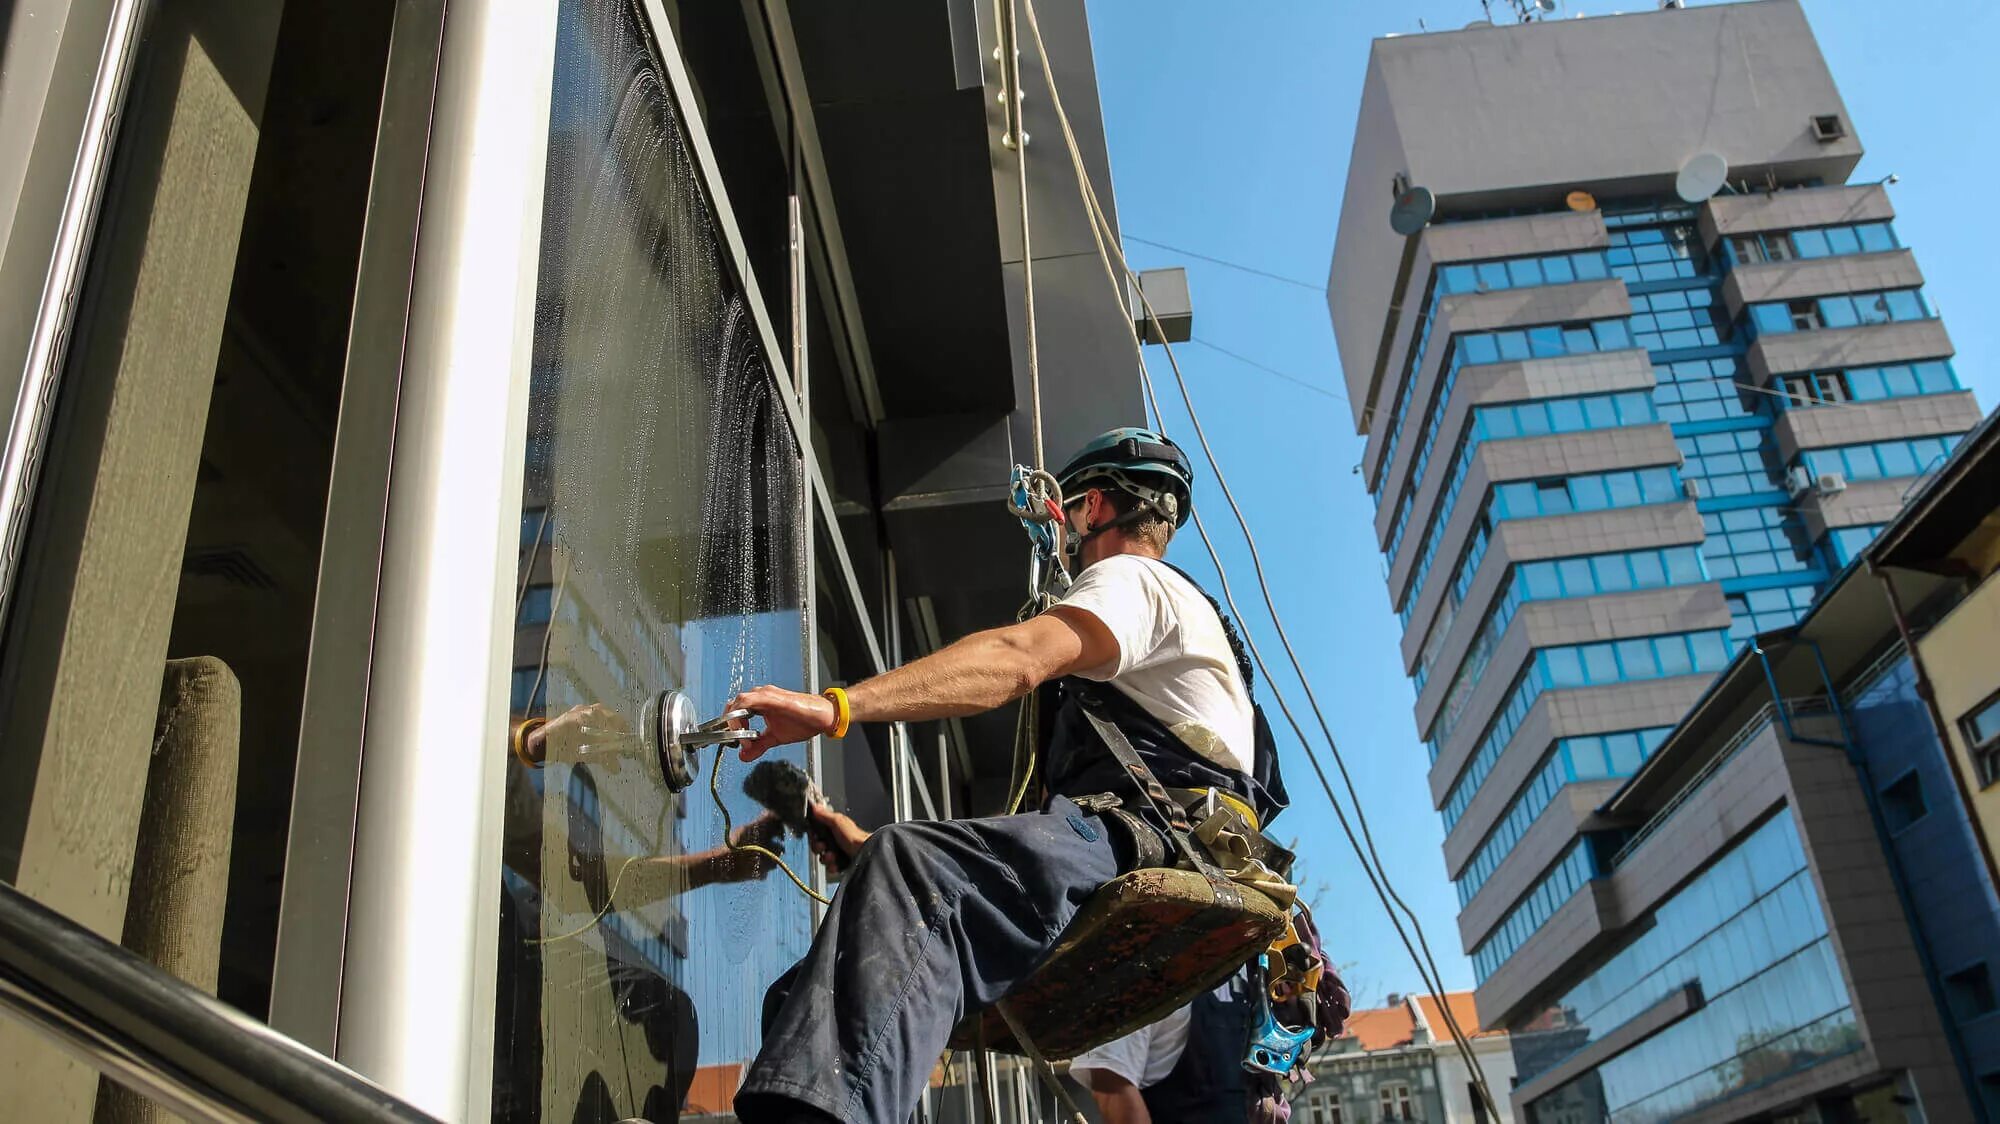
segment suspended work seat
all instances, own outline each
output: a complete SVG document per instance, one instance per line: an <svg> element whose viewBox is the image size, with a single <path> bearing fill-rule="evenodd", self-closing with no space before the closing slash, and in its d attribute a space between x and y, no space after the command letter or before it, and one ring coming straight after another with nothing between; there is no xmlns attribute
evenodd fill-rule
<svg viewBox="0 0 2000 1124"><path fill-rule="evenodd" d="M1142 868L1102 886L1076 915L1043 963L1002 1000L1042 1055L1064 1060L1156 1021L1222 982L1271 944L1286 928L1286 913L1268 896L1241 884L1228 884L1237 900L1219 899L1214 885L1200 872L1168 868ZM955 1029L950 1047L1024 1053L999 1010L990 1008L967 1018Z"/></svg>

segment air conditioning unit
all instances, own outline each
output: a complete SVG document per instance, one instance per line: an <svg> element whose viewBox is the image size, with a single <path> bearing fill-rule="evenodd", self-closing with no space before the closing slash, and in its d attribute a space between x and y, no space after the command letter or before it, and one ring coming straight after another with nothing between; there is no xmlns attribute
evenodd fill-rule
<svg viewBox="0 0 2000 1124"><path fill-rule="evenodd" d="M1817 491L1819 496L1823 498L1833 496L1845 491L1848 483L1842 473L1827 473L1819 476L1817 482Z"/></svg>
<svg viewBox="0 0 2000 1124"><path fill-rule="evenodd" d="M1688 500L1700 499L1700 481L1695 478L1682 478L1681 486L1684 495Z"/></svg>
<svg viewBox="0 0 2000 1124"><path fill-rule="evenodd" d="M1814 482L1811 473L1803 466L1791 468L1786 477L1786 485L1789 493L1794 499L1812 488Z"/></svg>

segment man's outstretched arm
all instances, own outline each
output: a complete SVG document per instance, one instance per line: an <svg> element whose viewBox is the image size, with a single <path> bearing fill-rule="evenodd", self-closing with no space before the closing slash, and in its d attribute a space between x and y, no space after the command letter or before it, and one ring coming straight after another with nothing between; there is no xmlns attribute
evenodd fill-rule
<svg viewBox="0 0 2000 1124"><path fill-rule="evenodd" d="M972 634L936 652L846 688L853 722L921 721L977 714L1018 699L1049 680L1116 661L1120 648L1107 627L1092 613L1059 606L1028 621ZM765 719L765 731L742 746L742 759L751 761L770 749L830 731L836 718L834 703L823 697L765 685L734 697L727 709L747 709Z"/></svg>

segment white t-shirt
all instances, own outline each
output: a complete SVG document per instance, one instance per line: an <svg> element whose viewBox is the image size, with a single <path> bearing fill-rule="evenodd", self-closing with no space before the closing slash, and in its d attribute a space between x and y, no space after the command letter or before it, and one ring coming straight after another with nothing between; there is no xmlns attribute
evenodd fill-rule
<svg viewBox="0 0 2000 1124"><path fill-rule="evenodd" d="M1141 1089L1158 1084L1172 1072L1185 1050L1191 1018L1191 1008L1184 1006L1159 1021L1081 1054L1071 1062L1070 1074L1086 1088L1090 1087L1090 1070L1102 1070L1114 1073Z"/></svg>
<svg viewBox="0 0 2000 1124"><path fill-rule="evenodd" d="M1104 624L1118 644L1117 659L1077 673L1086 679L1110 682L1140 704L1199 756L1246 774L1253 774L1254 718L1251 703L1219 619L1203 593L1160 560L1129 554L1106 558L1084 569L1060 604L1088 612Z"/></svg>

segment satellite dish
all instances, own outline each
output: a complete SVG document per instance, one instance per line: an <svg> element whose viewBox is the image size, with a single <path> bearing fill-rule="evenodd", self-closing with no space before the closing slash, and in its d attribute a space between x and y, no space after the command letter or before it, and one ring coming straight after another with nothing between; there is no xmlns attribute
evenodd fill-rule
<svg viewBox="0 0 2000 1124"><path fill-rule="evenodd" d="M1483 28L1490 28L1495 26L1492 20L1481 19L1473 21L1468 23L1464 26L1464 30L1469 30Z"/></svg>
<svg viewBox="0 0 2000 1124"><path fill-rule="evenodd" d="M1689 203L1700 203L1712 197L1725 183L1728 170L1727 162L1721 155L1711 151L1703 151L1690 157L1682 164L1676 179L1675 190L1680 199Z"/></svg>
<svg viewBox="0 0 2000 1124"><path fill-rule="evenodd" d="M1390 224L1395 232L1406 237L1414 236L1422 231L1435 212L1435 199L1431 191L1421 186L1411 186L1398 195L1391 211Z"/></svg>
<svg viewBox="0 0 2000 1124"><path fill-rule="evenodd" d="M1597 202L1591 193L1581 190L1569 192L1565 200L1566 204L1570 210L1577 212L1588 212L1597 209Z"/></svg>
<svg viewBox="0 0 2000 1124"><path fill-rule="evenodd" d="M1544 13L1553 12L1557 6L1556 0L1529 0L1527 7L1531 10Z"/></svg>

